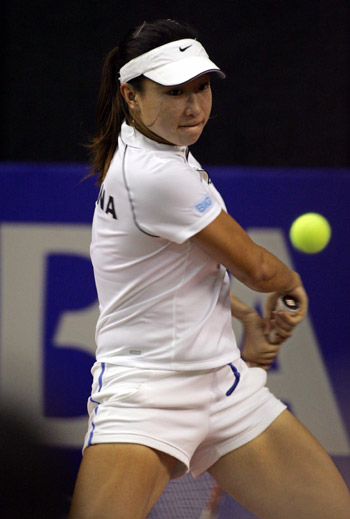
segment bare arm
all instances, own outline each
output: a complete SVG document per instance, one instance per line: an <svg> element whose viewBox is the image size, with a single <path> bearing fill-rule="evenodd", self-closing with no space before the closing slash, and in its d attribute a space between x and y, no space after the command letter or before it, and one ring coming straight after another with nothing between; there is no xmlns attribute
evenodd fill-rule
<svg viewBox="0 0 350 519"><path fill-rule="evenodd" d="M270 295L267 302L265 316L261 317L255 310L247 305L239 299L231 292L230 294L231 310L231 314L241 322L244 328L244 340L242 346L242 356L250 366L258 366L268 370L278 354L282 343L290 337L296 325L304 318L305 314L300 314L292 316L285 312L275 312L269 313L269 308L270 300L275 299L276 293ZM278 333L278 337L277 343L272 344L269 342L268 335L272 328ZM305 298L307 294L302 295L302 289L299 287L299 299Z"/></svg>
<svg viewBox="0 0 350 519"><path fill-rule="evenodd" d="M244 330L244 340L242 346L242 356L247 363L251 366L258 366L268 370L278 353L280 348L280 344L269 344L266 333L268 328L267 323L267 319L263 318L252 308L239 299L232 293L232 292L230 293L231 307L231 312L232 316L238 319L242 323Z"/></svg>
<svg viewBox="0 0 350 519"><path fill-rule="evenodd" d="M192 237L193 241L217 261L223 265L239 280L251 289L260 292L276 292L282 294L292 294L302 283L298 274L290 269L275 256L262 247L253 242L241 226L223 210L218 217L204 229Z"/></svg>
<svg viewBox="0 0 350 519"><path fill-rule="evenodd" d="M236 318L244 324L248 321L253 314L256 314L256 311L245 303L239 299L231 292L230 293L231 312L232 316Z"/></svg>

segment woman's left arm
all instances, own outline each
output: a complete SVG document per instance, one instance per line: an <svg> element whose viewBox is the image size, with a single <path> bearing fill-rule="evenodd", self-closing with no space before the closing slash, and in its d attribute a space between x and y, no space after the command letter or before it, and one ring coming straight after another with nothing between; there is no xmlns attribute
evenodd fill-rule
<svg viewBox="0 0 350 519"><path fill-rule="evenodd" d="M268 370L278 354L281 344L290 336L295 325L288 314L284 312L273 313L272 318L262 317L253 309L240 300L231 292L230 296L231 302L231 314L241 322L244 328L244 340L241 355L250 366L258 366ZM273 327L278 333L278 344L271 344L268 339L268 335Z"/></svg>

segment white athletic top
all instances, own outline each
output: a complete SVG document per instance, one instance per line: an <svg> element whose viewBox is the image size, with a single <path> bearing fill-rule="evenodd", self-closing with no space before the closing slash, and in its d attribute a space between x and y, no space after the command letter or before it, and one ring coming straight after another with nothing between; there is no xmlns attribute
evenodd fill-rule
<svg viewBox="0 0 350 519"><path fill-rule="evenodd" d="M225 207L223 200L199 164L185 147L161 144L149 139L124 122L116 151L96 202L92 233L91 254L100 307L100 316L96 327L97 360L125 366L175 370L209 369L233 362L240 356L232 329L229 296L229 276L224 267L218 264L189 239L214 220Z"/></svg>

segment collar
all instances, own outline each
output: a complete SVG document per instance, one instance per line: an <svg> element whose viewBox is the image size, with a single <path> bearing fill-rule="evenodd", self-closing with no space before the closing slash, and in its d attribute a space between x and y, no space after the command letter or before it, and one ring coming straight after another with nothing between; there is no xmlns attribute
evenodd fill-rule
<svg viewBox="0 0 350 519"><path fill-rule="evenodd" d="M159 143L147 137L133 127L130 126L124 121L121 127L121 132L120 134L122 142L127 145L134 148L144 149L156 151L165 151L173 153L179 153L186 157L188 152L188 146L181 146Z"/></svg>

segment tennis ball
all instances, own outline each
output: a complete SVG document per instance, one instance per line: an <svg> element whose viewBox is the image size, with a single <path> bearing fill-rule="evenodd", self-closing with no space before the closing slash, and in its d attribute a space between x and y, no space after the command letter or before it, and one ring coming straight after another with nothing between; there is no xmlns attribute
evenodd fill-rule
<svg viewBox="0 0 350 519"><path fill-rule="evenodd" d="M305 253L309 253L310 254L322 251L327 245L331 237L331 228L329 223L326 218L319 214L310 212L300 216L295 220L291 226L289 235L291 242L295 248Z"/></svg>

